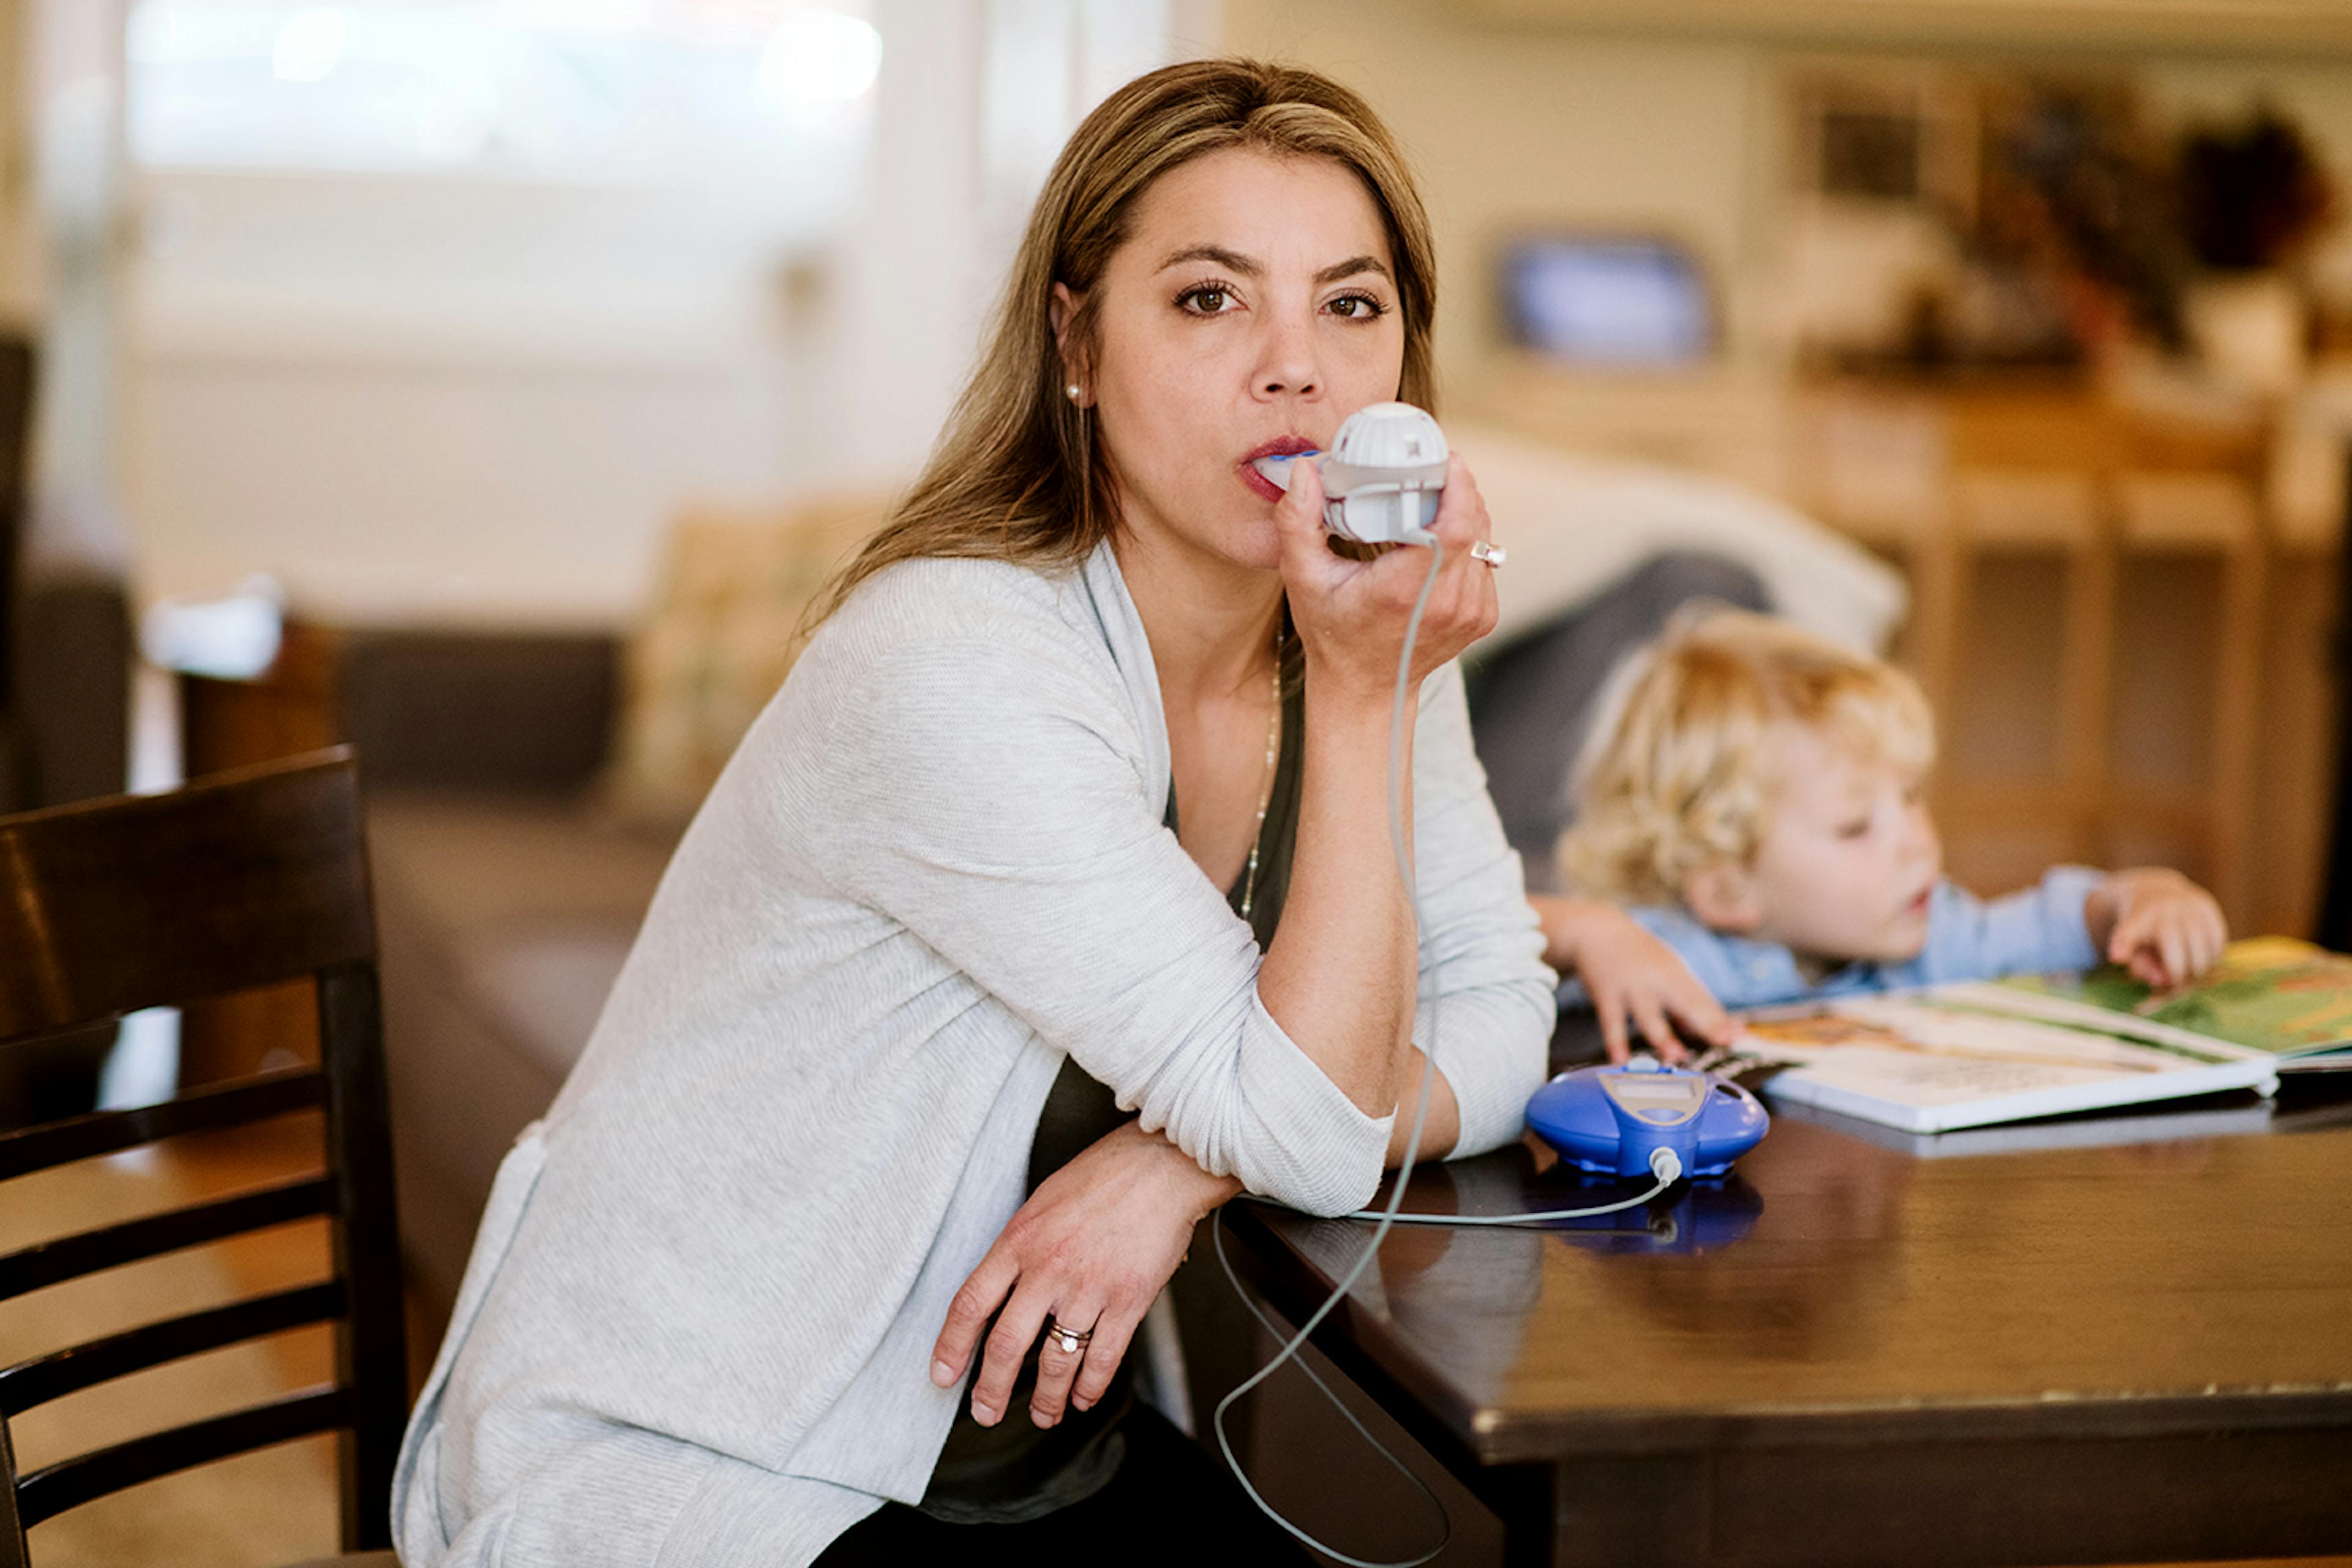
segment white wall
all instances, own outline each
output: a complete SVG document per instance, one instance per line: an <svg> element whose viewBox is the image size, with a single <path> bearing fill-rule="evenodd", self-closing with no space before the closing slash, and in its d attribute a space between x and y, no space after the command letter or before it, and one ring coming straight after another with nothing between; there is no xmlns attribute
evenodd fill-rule
<svg viewBox="0 0 2352 1568"><path fill-rule="evenodd" d="M641 597L660 523L688 500L770 498L782 487L792 422L786 358L766 242L707 196L674 190L371 175L224 174L173 171L143 175L141 195L147 250L134 275L126 401L127 496L137 535L135 584L143 597L212 595L258 571L280 575L300 608L342 617L615 621Z"/></svg>
<svg viewBox="0 0 2352 1568"><path fill-rule="evenodd" d="M877 0L866 10L885 37L866 199L844 231L787 256L746 246L719 212L639 194L374 177L150 176L151 258L142 266L130 385L130 484L142 595L217 594L257 570L279 575L299 608L338 619L624 623L645 599L667 521L695 500L761 503L814 492L890 489L912 477L963 381L1043 165L1023 149L1054 150L1098 93L1207 33L1185 0Z"/></svg>
<svg viewBox="0 0 2352 1568"><path fill-rule="evenodd" d="M38 233L29 181L22 175L30 163L33 85L30 54L33 21L26 0L0 0L0 167L17 172L15 177L0 180L0 321L14 330L27 330L37 318L39 300Z"/></svg>
<svg viewBox="0 0 2352 1568"><path fill-rule="evenodd" d="M981 145L984 7L908 1L879 7L876 20L886 40L868 198L842 245L813 264L820 297L803 326L798 363L805 380L804 425L795 432L795 481L813 489L896 486L919 466L969 365L1003 260L982 241Z"/></svg>
<svg viewBox="0 0 2352 1568"><path fill-rule="evenodd" d="M688 497L769 497L779 489L783 399L775 369L760 360L650 362L486 353L397 359L388 354L161 349L134 359L131 390L132 510L139 527L138 585L143 595L209 595L264 570L287 583L297 608L344 621L456 620L614 624L625 617L647 583L660 524Z"/></svg>

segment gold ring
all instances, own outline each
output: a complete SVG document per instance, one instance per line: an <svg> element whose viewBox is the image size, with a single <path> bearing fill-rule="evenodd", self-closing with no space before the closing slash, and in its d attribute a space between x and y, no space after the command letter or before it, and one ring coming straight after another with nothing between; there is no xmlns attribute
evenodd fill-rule
<svg viewBox="0 0 2352 1568"><path fill-rule="evenodd" d="M1076 1354L1092 1339L1093 1329L1081 1331L1069 1328L1049 1315L1045 1328L1047 1338L1056 1342L1065 1353Z"/></svg>

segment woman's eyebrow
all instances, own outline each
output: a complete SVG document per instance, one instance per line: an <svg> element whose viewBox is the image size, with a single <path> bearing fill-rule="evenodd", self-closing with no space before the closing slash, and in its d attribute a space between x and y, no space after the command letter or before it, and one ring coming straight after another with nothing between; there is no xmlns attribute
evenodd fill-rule
<svg viewBox="0 0 2352 1568"><path fill-rule="evenodd" d="M1251 258L1213 244L1195 244L1169 254L1159 266L1161 271L1191 262L1206 261L1241 275L1254 278L1264 275L1265 265ZM1351 258L1319 269L1312 279L1318 287L1365 272L1390 279L1390 269L1377 258L1369 254Z"/></svg>
<svg viewBox="0 0 2352 1568"><path fill-rule="evenodd" d="M1209 244L1196 244L1171 253L1160 265L1160 271L1190 262L1208 261L1239 274L1254 277L1262 275L1265 269L1261 263L1222 247Z"/></svg>
<svg viewBox="0 0 2352 1568"><path fill-rule="evenodd" d="M1322 268L1314 276L1314 282L1320 287L1355 275L1370 272L1384 278L1391 278L1390 269L1375 257L1363 255Z"/></svg>

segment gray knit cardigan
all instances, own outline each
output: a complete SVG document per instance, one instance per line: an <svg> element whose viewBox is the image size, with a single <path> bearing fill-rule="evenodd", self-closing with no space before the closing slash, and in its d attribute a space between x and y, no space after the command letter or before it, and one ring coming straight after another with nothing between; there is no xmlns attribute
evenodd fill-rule
<svg viewBox="0 0 2352 1568"><path fill-rule="evenodd" d="M502 1165L446 1336L404 1443L393 1500L395 1540L405 1565L802 1564L885 1499L919 1499L958 1401L926 1371L950 1299L1021 1203L1031 1133L1066 1054L1202 1164L1267 1197L1324 1215L1362 1205L1378 1184L1392 1118L1365 1116L1286 1036L1258 998L1254 938L1163 824L1171 769L1157 680L1143 627L1108 546L1077 569L1052 574L997 563L926 559L879 573L824 626L733 758L677 849L590 1043L557 1100ZM1463 1154L1509 1142L1542 1072L1554 984L1471 744L1458 669L1425 681L1413 761L1423 976L1417 1037L1426 1043L1433 961L1444 993L1436 1059L1461 1103ZM1363 853L1389 854L1385 832L1367 823Z"/></svg>

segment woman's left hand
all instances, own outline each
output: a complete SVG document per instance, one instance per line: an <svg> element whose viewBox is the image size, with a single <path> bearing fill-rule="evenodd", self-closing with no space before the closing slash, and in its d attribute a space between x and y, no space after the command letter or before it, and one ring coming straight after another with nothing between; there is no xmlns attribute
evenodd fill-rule
<svg viewBox="0 0 2352 1568"><path fill-rule="evenodd" d="M1052 1340L1043 1348L1030 1415L1039 1427L1055 1425L1068 1403L1084 1411L1102 1397L1126 1352L1134 1330L1183 1257L1198 1221L1242 1190L1238 1182L1208 1174L1178 1147L1131 1121L1100 1140L1045 1181L1017 1212L953 1300L934 1352L931 1378L943 1388L964 1377L972 1351L992 1313L997 1314L972 1395L972 1415L984 1426L1001 1420L1021 1368L1048 1318L1092 1337L1071 1352Z"/></svg>
<svg viewBox="0 0 2352 1568"><path fill-rule="evenodd" d="M1412 609L1428 583L1429 595L1413 649L1412 679L1419 681L1492 631L1500 616L1493 567L1471 553L1493 534L1491 520L1472 472L1458 454L1450 458L1444 490L1430 531L1444 547L1436 580L1428 582L1429 561L1422 547L1385 549L1368 561L1335 553L1322 520L1324 497L1319 470L1306 462L1293 466L1291 486L1273 512L1289 612L1310 670L1308 690L1349 692L1387 712Z"/></svg>

